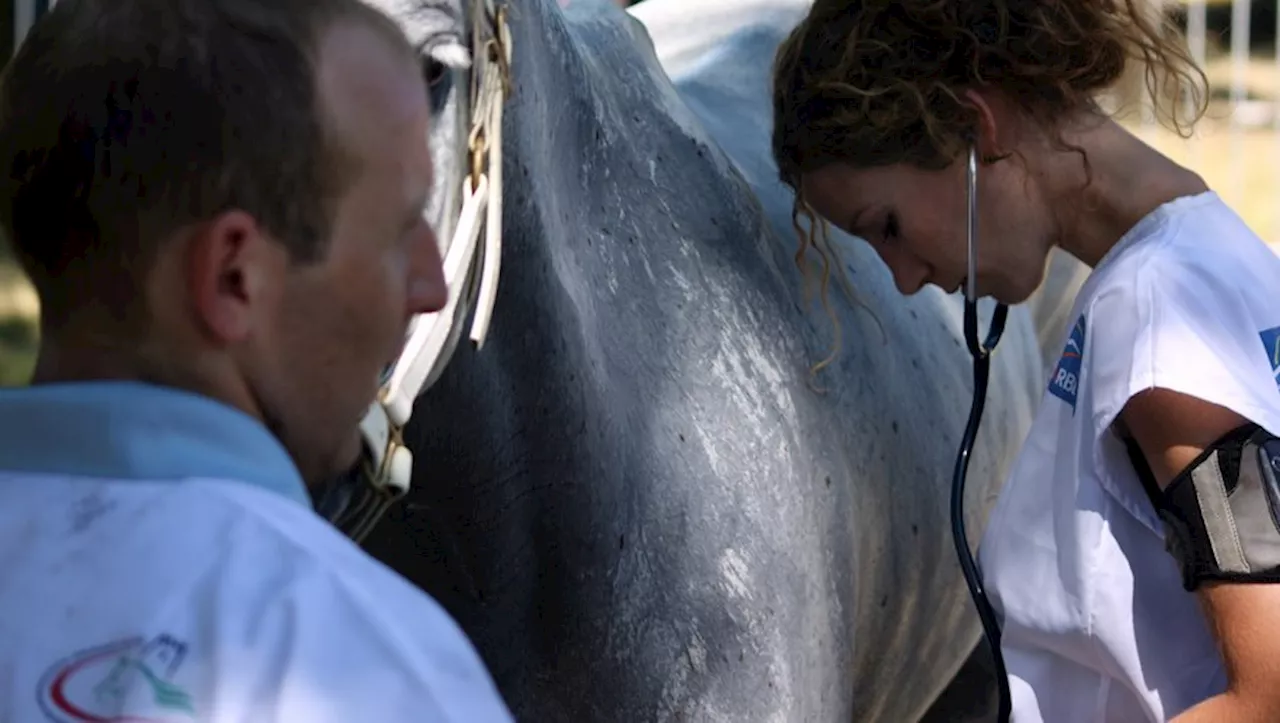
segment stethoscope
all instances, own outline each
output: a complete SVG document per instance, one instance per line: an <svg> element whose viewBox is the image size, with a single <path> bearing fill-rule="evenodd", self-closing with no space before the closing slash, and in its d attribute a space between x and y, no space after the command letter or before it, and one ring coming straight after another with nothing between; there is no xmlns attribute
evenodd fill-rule
<svg viewBox="0 0 1280 723"><path fill-rule="evenodd" d="M970 454L980 424L986 398L991 356L1003 332L1007 315L1007 305L1000 303L996 305L985 341L980 341L978 331L976 279L977 275L975 242L977 234L977 170L978 162L976 148L971 144L968 155L967 178L967 248L968 275L965 286L964 331L968 348L973 360L973 397L969 417L957 456L953 476L951 503L951 518L953 538L961 567L993 657L999 691L998 722L1008 723L1011 713L1011 697L1005 665L1000 646L1001 629L983 586L981 575L970 552L964 527L964 490Z"/></svg>

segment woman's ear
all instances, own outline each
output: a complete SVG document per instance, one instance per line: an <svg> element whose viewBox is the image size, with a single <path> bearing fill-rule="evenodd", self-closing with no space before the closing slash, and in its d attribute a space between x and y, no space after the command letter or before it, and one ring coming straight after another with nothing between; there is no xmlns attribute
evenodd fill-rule
<svg viewBox="0 0 1280 723"><path fill-rule="evenodd" d="M969 88L964 91L964 98L973 109L977 120L976 136L975 140L979 157L984 164L989 165L1009 157L1011 154L1005 147L1001 133L1004 129L1003 124L998 123L996 110L986 96L975 89Z"/></svg>

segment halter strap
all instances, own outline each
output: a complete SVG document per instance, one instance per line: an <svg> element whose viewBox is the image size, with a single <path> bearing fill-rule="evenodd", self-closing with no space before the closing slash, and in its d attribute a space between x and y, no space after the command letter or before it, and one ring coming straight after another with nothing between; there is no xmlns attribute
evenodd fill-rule
<svg viewBox="0 0 1280 723"><path fill-rule="evenodd" d="M328 515L333 524L358 543L363 540L390 506L409 492L412 474L412 454L403 442L403 428L409 423L415 399L438 379L457 348L459 328L470 311L474 313L469 337L480 349L484 343L496 298L502 247L502 112L510 90L511 39L504 5L495 6L493 0L484 0L482 10L473 6L470 20L473 55L470 131L468 135L468 170L462 189L464 203L444 260L444 275L449 288L447 305L439 311L414 318L403 351L360 424L365 447L355 489ZM478 243L483 229L484 243Z"/></svg>

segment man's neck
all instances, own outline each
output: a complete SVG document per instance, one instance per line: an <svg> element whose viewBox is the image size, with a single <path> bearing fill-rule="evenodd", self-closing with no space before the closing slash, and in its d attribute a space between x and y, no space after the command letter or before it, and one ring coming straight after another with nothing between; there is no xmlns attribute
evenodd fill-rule
<svg viewBox="0 0 1280 723"><path fill-rule="evenodd" d="M43 338L31 381L32 385L95 381L135 381L178 389L202 395L231 406L261 421L262 412L241 376L235 373L225 359L217 355L200 354L196 355L183 354L171 349L158 349L146 342L124 341L96 335L89 336L47 335Z"/></svg>
<svg viewBox="0 0 1280 723"><path fill-rule="evenodd" d="M288 451L264 424L208 396L161 385L97 377L77 382L58 377L26 388L0 390L0 468L6 471L124 481L172 482L195 478L238 481L276 492L305 506L312 505L303 477Z"/></svg>

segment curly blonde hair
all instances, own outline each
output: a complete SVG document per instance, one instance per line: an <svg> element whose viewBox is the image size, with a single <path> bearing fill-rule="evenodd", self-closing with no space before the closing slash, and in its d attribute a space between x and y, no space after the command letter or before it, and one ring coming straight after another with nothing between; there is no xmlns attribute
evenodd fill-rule
<svg viewBox="0 0 1280 723"><path fill-rule="evenodd" d="M1099 99L1135 64L1140 64L1158 120L1185 138L1207 107L1207 79L1191 58L1174 23L1139 0L816 0L807 16L780 45L774 62L772 151L782 181L796 191L793 219L800 238L797 264L812 247L822 256L824 306L828 271L833 265L823 227L800 192L800 175L837 161L864 168L904 163L927 169L944 169L966 152L976 128L976 110L961 98L966 88L998 89L1067 149L1084 151L1061 143L1057 123L1082 111L1103 114ZM807 231L799 224L802 217L809 221Z"/></svg>

